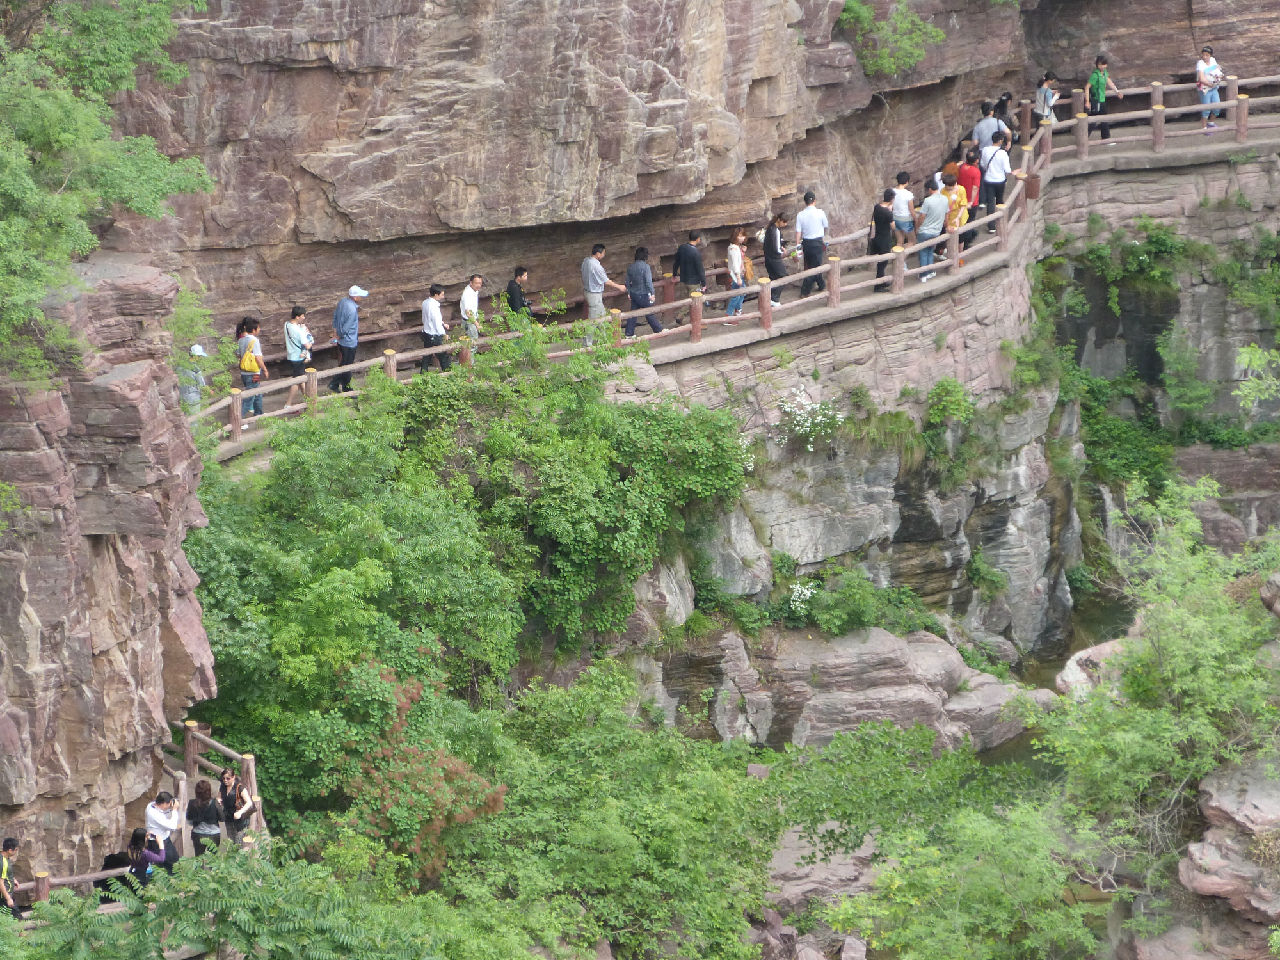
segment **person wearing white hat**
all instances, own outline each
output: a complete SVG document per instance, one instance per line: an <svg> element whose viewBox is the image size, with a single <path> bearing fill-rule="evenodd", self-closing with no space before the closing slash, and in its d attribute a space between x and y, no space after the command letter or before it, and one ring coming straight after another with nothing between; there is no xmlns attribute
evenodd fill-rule
<svg viewBox="0 0 1280 960"><path fill-rule="evenodd" d="M182 365L178 371L179 385L179 399L183 406L190 411L199 407L202 399L202 388L207 384L197 362L194 360ZM200 344L195 344L190 347L189 355L194 358L207 358L208 354Z"/></svg>
<svg viewBox="0 0 1280 960"><path fill-rule="evenodd" d="M347 296L340 300L334 312L333 325L335 336L332 342L339 347L339 367L345 366L355 363L359 320L359 300L369 296L369 292L358 285L353 285L349 288ZM336 374L329 382L328 387L331 392L346 392L351 390L351 372Z"/></svg>

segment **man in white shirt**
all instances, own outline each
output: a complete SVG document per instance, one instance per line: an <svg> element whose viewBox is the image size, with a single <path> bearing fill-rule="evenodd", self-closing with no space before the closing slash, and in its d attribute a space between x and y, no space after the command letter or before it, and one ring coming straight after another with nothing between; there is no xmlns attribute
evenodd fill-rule
<svg viewBox="0 0 1280 960"><path fill-rule="evenodd" d="M478 295L483 283L483 277L479 274L473 274L470 278L460 297L460 311L462 318L465 336L474 341L480 336L479 319L479 304Z"/></svg>
<svg viewBox="0 0 1280 960"><path fill-rule="evenodd" d="M816 198L813 191L807 191L803 198L805 206L796 219L796 240L800 243L803 256L803 269L808 270L822 266L826 248L825 233L830 226L826 214L816 206ZM820 292L826 289L825 277L821 275L803 278L801 289L802 298L807 296L815 286Z"/></svg>
<svg viewBox="0 0 1280 960"><path fill-rule="evenodd" d="M1214 57L1212 47L1205 44L1201 52L1201 59L1196 62L1196 84L1200 103L1206 105L1221 103L1220 85L1225 78L1224 72ZM1207 109L1201 112L1202 120L1202 130L1209 134L1211 128L1216 128L1217 124L1210 120L1210 115L1216 111ZM1216 112L1216 117L1221 117L1222 112L1219 108Z"/></svg>
<svg viewBox="0 0 1280 960"><path fill-rule="evenodd" d="M985 195L986 212L988 216L995 214L997 204L1003 203L1007 180L1012 172L1007 150L1009 139L1008 134L999 134L989 150L983 170L982 191ZM988 231L993 233L997 230L994 225L989 225Z"/></svg>
<svg viewBox="0 0 1280 960"><path fill-rule="evenodd" d="M894 222L897 244L905 245L908 238L915 230L915 199L913 194L907 186L910 178L907 171L898 172L896 179L897 185L894 191L894 198L891 210Z"/></svg>
<svg viewBox="0 0 1280 960"><path fill-rule="evenodd" d="M181 828L181 818L179 812L174 809L175 805L174 797L167 791L161 791L145 809L145 821L147 832L153 836L161 846L164 852L165 859L162 866L172 874L173 865L179 857L171 837L172 833Z"/></svg>
<svg viewBox="0 0 1280 960"><path fill-rule="evenodd" d="M424 348L428 349L443 345L448 325L443 322L440 304L444 293L444 287L438 284L431 284L428 297L422 301L421 313L423 322L422 333ZM438 360L440 370L445 373L451 369L451 356L447 351L436 354L424 356L421 360L419 366L420 371L425 372L430 366L433 358Z"/></svg>

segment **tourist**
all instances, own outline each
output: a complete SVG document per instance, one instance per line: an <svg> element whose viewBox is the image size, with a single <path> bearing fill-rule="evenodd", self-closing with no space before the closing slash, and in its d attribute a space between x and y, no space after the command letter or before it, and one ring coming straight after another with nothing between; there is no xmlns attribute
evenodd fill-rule
<svg viewBox="0 0 1280 960"><path fill-rule="evenodd" d="M964 189L958 185L956 175L946 174L943 178L943 188L940 192L948 201L947 228L948 233L959 233L964 225L968 222L969 208L968 199Z"/></svg>
<svg viewBox="0 0 1280 960"><path fill-rule="evenodd" d="M222 814L218 802L213 799L211 783L207 780L201 779L196 785L194 798L189 800L186 812L186 818L191 827L194 856L202 855L207 849L216 849L220 843Z"/></svg>
<svg viewBox="0 0 1280 960"><path fill-rule="evenodd" d="M610 280L601 262L606 250L605 244L597 243L592 246L591 254L581 262L581 270L588 320L602 319L607 314L602 297L606 288L611 288L620 292L625 292L626 286Z"/></svg>
<svg viewBox="0 0 1280 960"><path fill-rule="evenodd" d="M291 371L291 377L305 377L307 364L311 361L314 338L310 331L306 322L306 309L296 304L291 311L291 319L284 324L284 334L286 346L286 359ZM302 387L293 383L289 390L286 402L286 408L295 404Z"/></svg>
<svg viewBox="0 0 1280 960"><path fill-rule="evenodd" d="M178 372L180 401L188 412L192 412L199 407L203 398L203 392L206 382L199 365L200 361L209 357L201 344L192 344L189 354L192 359L182 365Z"/></svg>
<svg viewBox="0 0 1280 960"><path fill-rule="evenodd" d="M424 350L444 345L448 325L444 323L441 309L444 287L438 284L433 284L429 287L428 296L421 303L422 322L422 337ZM451 368L452 357L447 350L436 354L423 356L420 361L419 369L424 372L430 368L433 357L437 360L441 372L448 372Z"/></svg>
<svg viewBox="0 0 1280 960"><path fill-rule="evenodd" d="M1224 72L1214 57L1212 47L1206 44L1201 51L1201 57L1196 66L1196 85L1200 103L1204 105L1221 104L1220 86L1225 78ZM1217 118L1222 116L1221 108L1216 111L1208 109L1201 112L1203 130L1208 134L1218 125L1209 119L1212 112Z"/></svg>
<svg viewBox="0 0 1280 960"><path fill-rule="evenodd" d="M910 177L906 171L900 171L896 177L897 186L894 190L894 201L892 209L893 214L896 239L898 244L905 245L909 237L915 230L915 199L911 190L907 188Z"/></svg>
<svg viewBox="0 0 1280 960"><path fill-rule="evenodd" d="M241 835L249 826L249 820L254 808L254 803L246 787L229 767L221 772L220 801L228 839L233 843L239 843Z"/></svg>
<svg viewBox="0 0 1280 960"><path fill-rule="evenodd" d="M629 296L631 310L636 311L653 305L656 300L651 268L647 261L648 249L642 246L636 249L633 261L626 273L625 286ZM655 314L649 313L644 318L654 333L662 332L663 328ZM634 336L637 316L629 316L625 322L625 336L629 338Z"/></svg>
<svg viewBox="0 0 1280 960"><path fill-rule="evenodd" d="M816 206L816 198L813 191L808 191L803 196L804 208L796 217L796 238L801 247L803 258L803 269L807 271L822 266L826 248L825 235L830 226L825 212ZM825 277L817 275L803 278L801 288L801 297L807 297L814 286L820 291L826 290Z"/></svg>
<svg viewBox="0 0 1280 960"><path fill-rule="evenodd" d="M882 201L873 207L871 222L872 232L868 248L872 254L888 254L893 252L895 219L893 212L895 193L893 188L886 188L882 196ZM876 278L883 279L890 260L880 260L876 266ZM879 283L873 288L877 291L890 291L890 283Z"/></svg>
<svg viewBox="0 0 1280 960"><path fill-rule="evenodd" d="M12 872L13 862L17 855L19 843L16 838L6 837L0 845L0 891L3 895L4 901L15 921L22 919L21 913L14 900L13 894L16 883Z"/></svg>
<svg viewBox="0 0 1280 960"><path fill-rule="evenodd" d="M237 326L236 335L237 339L236 350L243 389L250 390L259 385L260 381L269 377L263 356L259 337L260 321L251 317L244 317ZM263 400L261 392L241 400L241 417L252 415L263 415ZM242 429L247 429L248 424L242 424Z"/></svg>
<svg viewBox="0 0 1280 960"><path fill-rule="evenodd" d="M181 825L180 815L174 808L176 799L167 791L160 791L153 802L148 804L145 810L146 831L155 838L164 854L163 866L170 874L179 856L172 839L172 833L180 829Z"/></svg>
<svg viewBox="0 0 1280 960"><path fill-rule="evenodd" d="M525 296L524 285L527 281L528 275L527 269L523 266L515 266L513 279L508 282L506 290L506 297L508 309L514 314L522 314L530 319L533 305Z"/></svg>
<svg viewBox="0 0 1280 960"><path fill-rule="evenodd" d="M357 285L353 285L348 289L348 294L339 301L333 316L333 328L336 336L330 342L337 345L339 352L338 367L348 366L355 363L358 338L360 300L369 296L368 291ZM328 383L328 389L332 392L350 392L352 372L345 371L335 375Z"/></svg>
<svg viewBox="0 0 1280 960"><path fill-rule="evenodd" d="M1095 60L1095 68L1091 73L1085 88L1085 111L1091 116L1103 116L1107 113L1106 100L1108 92L1114 93L1118 99L1123 99L1123 95L1115 85L1109 75L1108 58L1105 54L1099 54ZM1098 125L1102 141L1109 141L1111 134L1110 125L1104 121Z"/></svg>
<svg viewBox="0 0 1280 960"><path fill-rule="evenodd" d="M995 103L993 111L993 115L1004 127L1010 138L1010 143L1017 143L1020 139L1020 125L1016 116L1011 115L1009 108L1013 100L1013 94L1007 91L1002 93Z"/></svg>
<svg viewBox="0 0 1280 960"><path fill-rule="evenodd" d="M1033 115L1037 126L1047 119L1054 120L1054 107L1059 99L1059 93L1056 88L1058 78L1053 71L1046 71L1036 91Z"/></svg>
<svg viewBox="0 0 1280 960"><path fill-rule="evenodd" d="M739 227L731 235L727 253L727 265L730 284L730 289L743 289L746 285L745 251L747 243L746 231ZM727 305L726 316L733 317L742 315L745 296L739 295L730 299Z"/></svg>
<svg viewBox="0 0 1280 960"><path fill-rule="evenodd" d="M1011 165L1008 153L1009 139L1008 135L1000 135L994 142L983 166L983 176L982 187L985 197L986 214L989 216L995 213L998 205L1003 203L1008 177L1012 174ZM995 223L988 223L988 232L996 232Z"/></svg>
<svg viewBox="0 0 1280 960"><path fill-rule="evenodd" d="M942 195L936 182L931 179L926 185L927 196L920 206L917 239L920 243L935 239L946 230L949 202L947 197ZM935 245L919 250L919 266L928 268L934 264L937 249ZM936 276L935 272L931 271L921 274L921 281L926 282Z"/></svg>
<svg viewBox="0 0 1280 960"><path fill-rule="evenodd" d="M957 174L957 182L965 191L970 207L970 220L980 217L979 202L982 179L982 170L980 164L979 149L971 147L966 153L964 162L959 167ZM961 235L961 242L966 249L975 240L975 231L970 230Z"/></svg>
<svg viewBox="0 0 1280 960"><path fill-rule="evenodd" d="M460 296L459 306L465 338L474 341L480 337L480 325L479 292L483 285L484 280L483 276L477 273L470 276Z"/></svg>
<svg viewBox="0 0 1280 960"><path fill-rule="evenodd" d="M142 827L133 829L127 850L128 868L136 892L140 892L149 882L154 867L165 863L165 855L159 848L157 838Z"/></svg>
<svg viewBox="0 0 1280 960"><path fill-rule="evenodd" d="M770 280L775 282L787 276L788 270L785 261L785 251L782 236L788 221L787 213L779 212L773 218L765 230L763 240L765 269ZM781 306L781 290L773 290L771 304L776 308Z"/></svg>
<svg viewBox="0 0 1280 960"><path fill-rule="evenodd" d="M979 150L989 147L998 133L1009 133L1009 127L1001 120L994 115L995 104L990 101L984 101L981 107L982 117L973 128L971 138Z"/></svg>
<svg viewBox="0 0 1280 960"><path fill-rule="evenodd" d="M690 298L695 293L705 293L706 289L705 269L701 249L706 243L700 231L690 230L687 241L677 248L673 264L673 272L683 286L684 298ZM683 308L677 317L677 323L681 323L688 315L688 308Z"/></svg>

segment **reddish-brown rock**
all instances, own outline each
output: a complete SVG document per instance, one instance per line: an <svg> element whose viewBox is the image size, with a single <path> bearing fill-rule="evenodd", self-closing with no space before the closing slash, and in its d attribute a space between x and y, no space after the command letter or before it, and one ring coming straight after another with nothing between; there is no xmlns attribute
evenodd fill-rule
<svg viewBox="0 0 1280 960"><path fill-rule="evenodd" d="M106 256L82 271L90 290L60 310L65 320L97 349L50 389L0 386L0 481L13 484L26 508L0 538L0 804L4 804L3 831L22 840L18 873L44 868L56 874L98 869L103 854L122 847L126 805L149 792L155 783L154 746L170 739L167 721L215 692L211 655L193 591L197 581L180 548L189 525L203 519L194 495L201 465L178 407L176 379L166 363L167 337L159 333L159 321L169 313L178 286L172 278L128 258Z"/></svg>

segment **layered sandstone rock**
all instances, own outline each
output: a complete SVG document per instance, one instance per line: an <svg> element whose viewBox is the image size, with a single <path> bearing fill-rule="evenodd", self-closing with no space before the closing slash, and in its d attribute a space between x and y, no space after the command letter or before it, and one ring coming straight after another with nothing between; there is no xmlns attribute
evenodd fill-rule
<svg viewBox="0 0 1280 960"><path fill-rule="evenodd" d="M64 319L98 349L51 390L7 386L0 391L0 481L13 484L26 508L0 538L0 793L5 833L22 839L19 870L48 869L56 875L98 869L103 854L122 847L126 805L149 793L156 781L153 747L170 739L167 721L215 691L211 656L193 589L197 581L180 548L188 527L204 520L194 495L201 465L178 406L176 379L166 364L167 337L158 336L158 321L169 313L177 287L173 279L127 258L107 257L81 273L89 290L62 310Z"/></svg>

